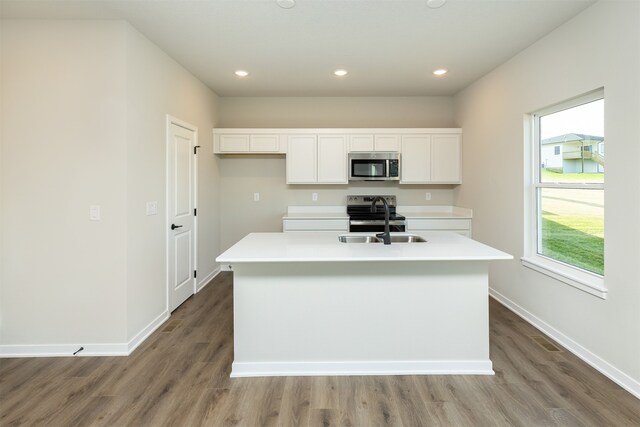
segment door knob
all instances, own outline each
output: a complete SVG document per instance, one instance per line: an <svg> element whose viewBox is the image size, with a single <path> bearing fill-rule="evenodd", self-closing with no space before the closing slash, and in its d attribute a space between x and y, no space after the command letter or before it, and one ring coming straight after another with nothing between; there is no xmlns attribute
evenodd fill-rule
<svg viewBox="0 0 640 427"><path fill-rule="evenodd" d="M182 225L175 226L177 225L173 224L172 223L171 228L172 230L176 230L175 229L183 227Z"/></svg>

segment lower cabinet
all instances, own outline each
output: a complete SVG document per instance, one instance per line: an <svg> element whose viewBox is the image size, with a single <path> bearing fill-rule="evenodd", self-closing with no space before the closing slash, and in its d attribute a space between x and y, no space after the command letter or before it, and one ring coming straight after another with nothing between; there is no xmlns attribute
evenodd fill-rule
<svg viewBox="0 0 640 427"><path fill-rule="evenodd" d="M283 232L308 231L319 231L348 232L349 228L349 219L283 219Z"/></svg>
<svg viewBox="0 0 640 427"><path fill-rule="evenodd" d="M472 237L472 228L471 219L465 218L431 218L427 219L421 218L407 218L407 232L430 231L451 231L470 238Z"/></svg>

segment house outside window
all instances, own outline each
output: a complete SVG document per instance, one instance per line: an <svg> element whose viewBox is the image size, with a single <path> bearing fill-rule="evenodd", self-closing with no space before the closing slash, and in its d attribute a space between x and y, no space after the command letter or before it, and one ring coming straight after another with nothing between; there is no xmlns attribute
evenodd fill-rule
<svg viewBox="0 0 640 427"><path fill-rule="evenodd" d="M569 284L605 298L604 277L604 177L605 173L604 156L604 91L600 90L584 96L561 103L532 114L533 135L532 152L531 202L528 207L527 224L529 236L525 250L524 264Z"/></svg>

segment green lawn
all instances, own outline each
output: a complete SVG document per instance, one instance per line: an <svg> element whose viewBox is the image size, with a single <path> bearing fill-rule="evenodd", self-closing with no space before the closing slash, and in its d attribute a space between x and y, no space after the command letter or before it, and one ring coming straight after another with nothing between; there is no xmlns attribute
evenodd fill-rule
<svg viewBox="0 0 640 427"><path fill-rule="evenodd" d="M583 216L573 217L565 215L557 216L543 211L542 220L542 254L552 258L604 276L604 240L601 220Z"/></svg>
<svg viewBox="0 0 640 427"><path fill-rule="evenodd" d="M604 173L559 173L548 170L543 168L541 171L541 182L579 182L596 183L600 183L604 182Z"/></svg>

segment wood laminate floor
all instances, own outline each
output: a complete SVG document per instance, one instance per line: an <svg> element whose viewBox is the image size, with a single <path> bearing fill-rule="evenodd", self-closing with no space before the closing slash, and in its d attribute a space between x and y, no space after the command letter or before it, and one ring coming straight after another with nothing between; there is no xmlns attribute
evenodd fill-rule
<svg viewBox="0 0 640 427"><path fill-rule="evenodd" d="M192 297L174 312L170 319L129 357L92 357L0 359L0 426L18 425L173 426L335 426L640 426L640 401L569 353L549 351L542 346L550 345L540 332L494 301L490 303L491 356L496 376L402 376L229 378L233 349L232 298L232 275L223 272L199 294Z"/></svg>

